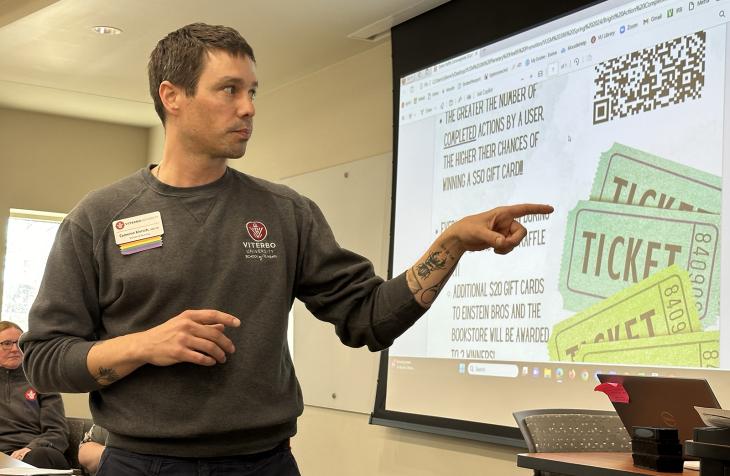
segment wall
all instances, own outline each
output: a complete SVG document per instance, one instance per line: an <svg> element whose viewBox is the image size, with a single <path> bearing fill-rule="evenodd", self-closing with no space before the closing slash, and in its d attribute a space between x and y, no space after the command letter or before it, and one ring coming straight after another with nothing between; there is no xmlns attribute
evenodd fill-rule
<svg viewBox="0 0 730 476"><path fill-rule="evenodd" d="M0 238L0 255L4 260L6 230L9 208L20 208L67 213L87 192L117 180L145 165L147 156L147 129L4 108L0 108ZM0 274L0 289L2 289L2 278Z"/></svg>
<svg viewBox="0 0 730 476"><path fill-rule="evenodd" d="M230 163L238 169L259 177L276 180L388 152L392 149L392 139L390 60L390 44L385 44L273 91L266 91L264 84L257 95L253 137L243 158Z"/></svg>
<svg viewBox="0 0 730 476"><path fill-rule="evenodd" d="M165 135L164 127L160 124L159 126L148 128L148 150L147 159L148 163L153 163L157 164L161 162L164 143Z"/></svg>
<svg viewBox="0 0 730 476"><path fill-rule="evenodd" d="M525 476L532 475L532 470L516 468L516 450L512 448L426 434L371 425L367 423L368 415L331 410L308 406L299 421L299 431L291 446L304 476L316 475L321 476L431 476L474 475Z"/></svg>

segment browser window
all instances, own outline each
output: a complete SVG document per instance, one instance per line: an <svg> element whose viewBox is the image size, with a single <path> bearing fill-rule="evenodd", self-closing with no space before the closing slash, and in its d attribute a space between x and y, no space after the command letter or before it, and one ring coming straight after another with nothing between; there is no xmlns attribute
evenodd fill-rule
<svg viewBox="0 0 730 476"><path fill-rule="evenodd" d="M527 202L554 204L556 211L551 216L526 217L527 238L509 255L497 258L491 253L467 253L428 314L389 349L388 409L413 412L413 392L435 392L443 396L443 406L415 410L430 415L473 419L473 408L456 405L448 382L466 392L484 378L509 379L594 383L583 375L582 365L600 365L603 371L666 374L670 368L729 368L726 351L730 333L722 329L721 304L727 267L721 260L721 222L730 209L722 192L729 134L725 118L728 111L727 17L730 7L728 0L608 2L448 60L401 78L392 269L407 269L436 236L461 217L503 204ZM408 197L420 197L416 208Z"/></svg>

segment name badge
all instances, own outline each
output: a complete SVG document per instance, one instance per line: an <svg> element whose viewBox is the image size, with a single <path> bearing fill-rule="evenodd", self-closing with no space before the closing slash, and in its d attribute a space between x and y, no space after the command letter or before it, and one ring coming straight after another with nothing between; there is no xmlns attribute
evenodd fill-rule
<svg viewBox="0 0 730 476"><path fill-rule="evenodd" d="M112 224L116 244L120 246L120 250L123 255L128 255L154 248L161 247L162 243L161 236L164 232L160 211L150 213L136 216L113 221Z"/></svg>

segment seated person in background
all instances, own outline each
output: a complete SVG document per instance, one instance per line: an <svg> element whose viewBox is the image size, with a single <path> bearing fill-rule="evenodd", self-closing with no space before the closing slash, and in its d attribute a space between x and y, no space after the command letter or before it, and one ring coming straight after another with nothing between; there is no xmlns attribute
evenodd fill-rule
<svg viewBox="0 0 730 476"><path fill-rule="evenodd" d="M80 464L88 473L92 475L96 474L101 456L105 448L108 433L106 429L98 425L94 424L85 434L79 446L78 453L78 459Z"/></svg>
<svg viewBox="0 0 730 476"><path fill-rule="evenodd" d="M0 321L0 386L3 396L0 400L0 450L14 458L37 467L59 469L68 469L69 465L64 455L68 445L67 427L62 399L58 393L38 393L27 380L21 367L22 354L17 344L23 330L13 322Z"/></svg>

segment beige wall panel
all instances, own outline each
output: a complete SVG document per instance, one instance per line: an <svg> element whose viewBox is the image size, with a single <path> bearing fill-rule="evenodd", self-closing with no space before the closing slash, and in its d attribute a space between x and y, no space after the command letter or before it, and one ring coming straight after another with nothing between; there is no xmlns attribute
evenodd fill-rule
<svg viewBox="0 0 730 476"><path fill-rule="evenodd" d="M62 394L66 416L89 418L91 418L91 415L88 403L88 393L83 393L79 394Z"/></svg>
<svg viewBox="0 0 730 476"><path fill-rule="evenodd" d="M299 432L292 442L293 451L303 475L332 476L434 476L471 475L528 476L532 474L531 470L516 468L516 454L522 451L514 448L428 434L369 425L367 415L307 406L299 422Z"/></svg>
<svg viewBox="0 0 730 476"><path fill-rule="evenodd" d="M159 126L148 128L148 151L147 162L151 164L152 163L159 164L162 158L165 135L165 131L163 125L157 125Z"/></svg>
<svg viewBox="0 0 730 476"><path fill-rule="evenodd" d="M245 157L230 164L249 174L272 180L288 177L389 152L392 148L392 113L390 45L385 43L357 56L350 58L274 91L267 91L265 83L261 85L256 104L256 116L254 122L254 132ZM265 58L260 58L258 69L266 68Z"/></svg>
<svg viewBox="0 0 730 476"><path fill-rule="evenodd" d="M286 179L282 182L315 201L326 217L338 242L342 246L368 258L373 262L376 274L383 277L387 276L387 267L391 182L390 177L392 160L389 153L375 157L359 160ZM317 320L300 301L296 300L294 306L294 361L306 404L370 414L374 401L379 355L364 348L353 349L342 344L336 334L333 325Z"/></svg>

